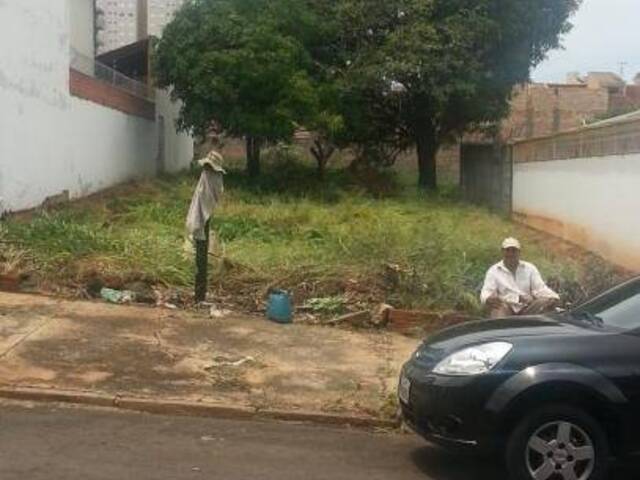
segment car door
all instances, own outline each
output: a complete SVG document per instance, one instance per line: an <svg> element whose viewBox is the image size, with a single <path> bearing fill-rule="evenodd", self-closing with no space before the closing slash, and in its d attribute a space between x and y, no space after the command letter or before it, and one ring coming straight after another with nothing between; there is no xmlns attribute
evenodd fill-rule
<svg viewBox="0 0 640 480"><path fill-rule="evenodd" d="M629 402L619 407L622 416L621 423L628 432L628 440L632 440L636 447L640 447L640 381L640 280L634 280L606 293L577 309L575 314L587 313L594 319L601 319L604 328L614 333L606 336L597 348L602 349L602 355L598 355L599 359L596 369L609 380L615 384Z"/></svg>
<svg viewBox="0 0 640 480"><path fill-rule="evenodd" d="M610 351L609 360L609 367L605 373L620 390L628 402L620 407L621 418L620 423L626 432L626 442L635 450L640 451L640 406L640 330L636 329L610 338L608 347ZM638 303L640 309L640 299Z"/></svg>

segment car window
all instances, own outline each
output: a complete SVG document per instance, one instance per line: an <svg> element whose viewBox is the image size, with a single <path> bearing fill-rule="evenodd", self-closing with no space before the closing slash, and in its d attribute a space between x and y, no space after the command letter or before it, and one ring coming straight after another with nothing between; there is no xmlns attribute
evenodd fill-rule
<svg viewBox="0 0 640 480"><path fill-rule="evenodd" d="M635 282L621 286L600 296L576 309L575 313L579 314L585 312L600 318L605 325L630 330L640 328L640 282Z"/></svg>

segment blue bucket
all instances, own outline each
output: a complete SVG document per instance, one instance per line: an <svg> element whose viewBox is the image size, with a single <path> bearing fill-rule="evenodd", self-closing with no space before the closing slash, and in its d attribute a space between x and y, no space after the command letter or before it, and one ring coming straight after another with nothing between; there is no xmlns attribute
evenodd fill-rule
<svg viewBox="0 0 640 480"><path fill-rule="evenodd" d="M278 323L285 324L293 323L293 308L290 294L287 291L277 290L272 292L269 296L267 308L267 317L271 320Z"/></svg>

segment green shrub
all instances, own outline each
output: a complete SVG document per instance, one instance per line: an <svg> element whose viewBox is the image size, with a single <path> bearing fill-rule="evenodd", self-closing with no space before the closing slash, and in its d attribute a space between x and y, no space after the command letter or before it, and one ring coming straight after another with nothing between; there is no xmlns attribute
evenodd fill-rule
<svg viewBox="0 0 640 480"><path fill-rule="evenodd" d="M363 301L389 302L397 306L431 309L457 309L474 313L479 312L478 295L487 268L499 260L501 239L514 234L524 243L523 257L537 264L553 286L561 291L573 303L616 282L621 277L606 263L585 255L570 257L546 247L545 237L481 209L462 203L454 190L449 189L443 194L419 195L413 187L402 187L382 199L364 191L347 171L330 171L326 183L316 181L312 167L289 161L275 161L255 185L249 185L245 177L235 170L227 176L225 203L214 214L213 227L217 256L212 258L214 287L232 296L255 299L271 286L303 291L300 302L315 298L309 306L319 311L338 309L350 279L359 283ZM193 256L185 251L185 217L197 177L191 174L146 182L102 198L71 205L27 219L12 218L6 222L3 236L25 249L31 265L47 281L77 284L85 270L122 277L139 276L174 286L187 287L193 282Z"/></svg>

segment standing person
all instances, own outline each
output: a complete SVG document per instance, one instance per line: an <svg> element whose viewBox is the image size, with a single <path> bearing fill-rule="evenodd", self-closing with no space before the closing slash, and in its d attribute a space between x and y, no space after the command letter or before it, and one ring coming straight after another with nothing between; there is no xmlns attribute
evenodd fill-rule
<svg viewBox="0 0 640 480"><path fill-rule="evenodd" d="M542 278L539 271L533 264L520 260L521 248L520 242L514 238L506 238L502 244L503 260L491 267L486 275L480 298L481 302L487 309L491 318L499 318L520 315L533 315L552 311L559 303L560 298L557 293L548 287Z"/></svg>

